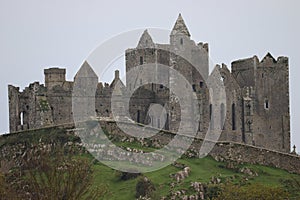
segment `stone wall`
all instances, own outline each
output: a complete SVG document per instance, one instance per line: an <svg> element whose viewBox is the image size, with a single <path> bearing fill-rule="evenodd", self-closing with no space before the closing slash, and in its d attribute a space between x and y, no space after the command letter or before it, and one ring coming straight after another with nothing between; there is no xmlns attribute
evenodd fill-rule
<svg viewBox="0 0 300 200"><path fill-rule="evenodd" d="M292 154L284 153L277 151L257 147L240 143L221 141L217 141L215 145L208 155L212 156L212 157L218 161L233 161L239 163L246 163L255 164L273 167L286 170L288 172L300 174L300 156ZM160 143L160 147L170 142L175 135L174 133L166 131L161 131L157 130L159 133L151 138L149 140L151 144L156 143L158 140ZM110 133L114 135L118 135L120 137L128 137L128 135L124 134L118 127L116 123L112 121L101 122L102 128L106 130ZM193 156L200 156L197 153L203 143L203 138L196 138L191 146ZM128 130L136 131L140 131L141 126L146 133L148 129L149 130L156 130L152 128L145 127L140 124L138 129L136 125L128 123L123 123L122 126L126 126ZM205 142L210 143L209 140Z"/></svg>
<svg viewBox="0 0 300 200"><path fill-rule="evenodd" d="M230 161L238 163L246 163L255 164L273 167L285 170L291 173L295 173L300 174L300 156L267 149L239 143L219 141L217 141L211 151L205 156L210 155L217 161L226 162ZM114 138L114 139L118 138L119 141L123 140L139 142L143 141L143 145L157 148L161 148L172 140L175 135L174 133L167 131L159 130L139 124L127 123L122 122L121 125L123 130L140 133L142 130L145 135L149 132L157 131L159 133L154 136L144 140L138 139L133 139L134 137L130 136L122 131L120 129L115 121L101 121L100 124L103 130L109 133L110 139ZM5 158L5 160L16 157L23 152L22 141L20 141L21 147L20 145L16 146L6 147L0 151L0 160ZM188 157L199 157L199 150L203 143L203 138L195 138L187 153ZM57 127L63 128L69 133L76 132L76 129L73 123L67 123ZM10 135L1 136L0 141L8 137ZM12 135L21 134L26 134L21 132L12 134ZM211 141L204 141L207 143L211 143ZM51 126L54 127L58 126Z"/></svg>

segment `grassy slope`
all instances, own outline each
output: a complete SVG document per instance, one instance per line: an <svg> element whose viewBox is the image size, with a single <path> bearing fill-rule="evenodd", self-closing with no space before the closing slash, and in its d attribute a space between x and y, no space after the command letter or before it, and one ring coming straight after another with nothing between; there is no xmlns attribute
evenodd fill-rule
<svg viewBox="0 0 300 200"><path fill-rule="evenodd" d="M194 159L183 158L178 160L178 162L185 164L191 168L191 175L181 183L174 188L173 191L180 189L188 189L191 181L196 181L204 183L208 183L212 176L217 176L222 179L222 182L233 177L232 181L241 183L246 176L249 179L246 183L254 184L259 183L266 185L283 187L284 180L288 180L294 178L300 181L300 175L291 174L283 170L262 166L245 164L238 167L247 167L257 172L260 176L256 177L248 177L244 174L237 172L237 170L228 169L224 168L226 163L218 162L209 157L205 158L200 159L192 158ZM136 184L139 178L125 181L121 180L117 175L116 171L100 163L96 163L94 166L94 184L95 186L103 184L108 186L111 194L107 199L114 199L123 200L134 199ZM65 130L56 128L49 128L40 130L30 131L0 137L0 147L7 145L14 145L18 143L25 143L29 144L36 143L40 141L46 142L55 141L65 142L68 141L79 141L75 136L65 134ZM173 166L168 166L157 171L145 174L155 185L160 195L167 195L170 191L170 183L175 181L168 176L181 170ZM154 150L150 148L141 147L137 144L121 143L117 143L118 145L123 146L144 149L142 150L149 151ZM299 188L296 188L294 192L293 196L299 196L293 199L300 199L300 193Z"/></svg>
<svg viewBox="0 0 300 200"><path fill-rule="evenodd" d="M238 172L235 170L225 169L222 163L217 162L209 157L199 159L179 159L178 161L191 167L191 175L181 183L174 188L173 191L180 189L188 189L191 181L196 181L204 183L208 183L212 176L218 176L224 181L234 176L233 182L240 182L246 175ZM107 199L114 199L123 200L134 199L135 192L135 188L138 178L125 181L121 180L116 174L115 170L109 168L99 163L94 166L95 172L95 185L102 184L107 184L111 194ZM246 182L252 184L259 183L265 185L277 187L283 187L282 182L284 180L294 178L300 180L300 175L291 174L283 170L263 166L246 164L241 166L245 166L256 171L260 175L257 177L247 177L250 179ZM155 185L158 190L160 195L167 195L170 190L170 183L174 181L169 176L169 174L175 173L180 170L173 166L169 166L157 171L145 174Z"/></svg>

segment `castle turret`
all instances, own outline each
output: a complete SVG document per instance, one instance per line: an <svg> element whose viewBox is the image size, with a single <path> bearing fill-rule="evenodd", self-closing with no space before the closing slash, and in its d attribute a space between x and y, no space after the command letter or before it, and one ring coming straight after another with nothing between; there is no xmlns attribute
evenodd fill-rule
<svg viewBox="0 0 300 200"><path fill-rule="evenodd" d="M66 81L65 77L66 71L65 69L57 68L49 68L44 70L45 80L45 85L48 89L52 89L53 87L57 85L62 86L65 81Z"/></svg>
<svg viewBox="0 0 300 200"><path fill-rule="evenodd" d="M241 87L241 88L246 87L254 86L255 84L255 71L259 62L257 57L256 56L252 56L254 57L243 59L237 60L232 62L231 65L232 72L233 76L237 81Z"/></svg>
<svg viewBox="0 0 300 200"><path fill-rule="evenodd" d="M20 92L18 87L15 87L11 85L9 85L8 88L9 106L9 126L10 132L14 132L18 130L18 125L22 124L21 123L21 118L20 120L21 113L19 107L20 102L19 101Z"/></svg>

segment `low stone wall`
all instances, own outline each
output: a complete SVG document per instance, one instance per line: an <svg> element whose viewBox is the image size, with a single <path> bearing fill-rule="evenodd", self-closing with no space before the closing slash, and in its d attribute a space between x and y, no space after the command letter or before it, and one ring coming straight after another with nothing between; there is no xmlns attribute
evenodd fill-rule
<svg viewBox="0 0 300 200"><path fill-rule="evenodd" d="M217 160L220 161L225 160L229 160L241 163L246 163L263 165L267 166L274 167L286 170L291 173L295 173L300 174L300 157L297 155L288 154L256 147L237 143L221 142L217 142L213 149L209 154Z"/></svg>
<svg viewBox="0 0 300 200"><path fill-rule="evenodd" d="M300 156L298 155L289 154L248 145L243 144L239 143L230 142L218 141L209 153L212 157L218 161L233 161L239 163L245 163L256 164L278 168L286 170L291 173L295 173L300 174ZM159 134L148 139L151 141L155 141L160 140L161 145L165 145L172 139L175 134L167 131L159 131ZM109 121L111 122L101 122L102 128L106 130L110 133L114 135L118 135L122 137L126 137L126 134L122 133L115 122ZM192 144L190 149L193 149L194 154L199 151L204 140L200 138L196 138ZM136 130L135 125L127 123L128 130ZM145 131L153 128L143 127ZM199 156L198 154L193 156Z"/></svg>

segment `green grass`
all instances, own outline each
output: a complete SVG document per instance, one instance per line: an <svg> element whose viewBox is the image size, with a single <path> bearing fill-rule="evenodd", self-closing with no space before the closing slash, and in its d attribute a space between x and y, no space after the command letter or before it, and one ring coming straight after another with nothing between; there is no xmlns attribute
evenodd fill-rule
<svg viewBox="0 0 300 200"><path fill-rule="evenodd" d="M227 163L215 161L212 157L198 158L187 158L183 157L176 161L192 168L190 176L180 183L176 185L173 189L170 188L170 184L177 181L170 177L170 175L182 170L172 165L170 165L159 170L147 173L143 175L148 177L154 184L160 196L165 196L171 192L180 189L184 189L188 190L190 187L190 183L196 181L208 184L212 176L220 178L222 182L229 181L233 183L255 184L260 183L260 184L275 187L282 187L292 193L292 199L300 199L300 194L299 187L296 183L300 180L300 175L288 173L287 171L270 167L262 166L258 165L244 164L237 165L238 168L247 167L258 173L258 177L251 177L242 173L238 172L238 169L228 169L225 167ZM110 168L99 162L93 163L94 175L93 185L96 186L108 187L110 194L104 199L115 200L130 200L135 198L136 185L140 177L124 181L120 179L120 174L115 170ZM79 141L79 138L72 135L67 135L65 129L53 128L44 129L7 135L0 137L0 148L7 145L14 145L20 143L32 144L41 141L45 143L56 141L63 143L67 141ZM134 143L114 141L115 144L119 146L134 148L142 150L146 152L154 151L155 148L141 146L139 143L135 142ZM85 155L92 160L92 156L88 154ZM243 181L247 178L247 181Z"/></svg>
<svg viewBox="0 0 300 200"><path fill-rule="evenodd" d="M186 158L180 159L176 161L185 164L191 168L191 173L189 177L185 179L182 183L176 184L173 191L180 189L190 189L190 183L196 181L204 183L208 183L211 179L212 176L217 176L224 182L227 180L234 180L231 182L236 183L240 182L245 176L250 180L245 183L252 184L259 183L265 185L276 187L284 187L283 180L288 180L294 178L300 181L300 176L295 174L291 174L286 171L269 167L254 165L241 165L238 167L247 167L257 172L259 176L252 178L242 173L236 172L238 171L224 168L222 164L224 164L214 160L210 157L200 159L194 158L190 159ZM135 192L135 188L138 178L125 181L120 179L117 175L116 171L100 163L94 164L94 185L107 185L111 194L106 198L108 199L125 200L134 199ZM171 165L159 170L143 174L146 176L154 183L156 188L161 196L166 196L170 191L170 183L176 181L168 176L181 170Z"/></svg>

